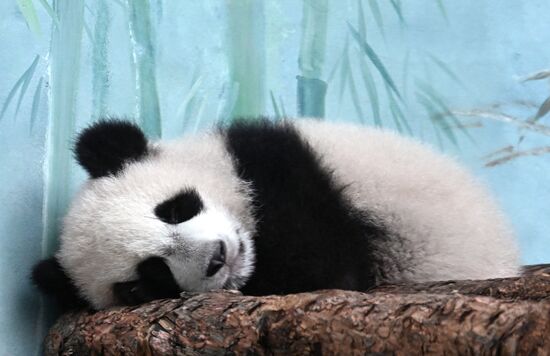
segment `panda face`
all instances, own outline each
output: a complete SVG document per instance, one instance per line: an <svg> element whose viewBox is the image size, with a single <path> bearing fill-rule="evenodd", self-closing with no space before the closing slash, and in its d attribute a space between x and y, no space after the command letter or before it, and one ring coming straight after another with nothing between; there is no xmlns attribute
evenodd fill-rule
<svg viewBox="0 0 550 356"><path fill-rule="evenodd" d="M206 291L224 288L233 289L241 287L252 272L254 255L251 237L253 227L245 185L233 175L231 162L227 158L222 146L214 135L191 142L180 142L157 144L146 143L146 152L132 155L133 159L98 170L100 158L94 161L95 166L90 169L90 162L77 153L80 162L93 178L86 182L74 200L64 220L60 247L56 259L81 296L98 309L111 305L145 301L139 299L121 300L114 287L130 283L129 292L135 292L136 286L149 289L138 293L145 293L145 299L170 296L156 293L155 287L162 288L166 280L172 281L177 291ZM142 272L144 263L152 259L162 262L167 268ZM121 151L111 144L108 152L101 153L110 156ZM103 127L104 134L116 131L111 127ZM79 141L86 137L86 130Z"/></svg>

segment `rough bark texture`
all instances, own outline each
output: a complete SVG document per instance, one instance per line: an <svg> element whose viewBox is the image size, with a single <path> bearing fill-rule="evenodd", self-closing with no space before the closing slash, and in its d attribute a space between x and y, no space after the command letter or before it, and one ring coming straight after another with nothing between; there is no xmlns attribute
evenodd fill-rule
<svg viewBox="0 0 550 356"><path fill-rule="evenodd" d="M402 285L381 286L366 293L332 290L283 296L249 297L228 291L202 294L183 294L180 299L157 301L137 307L114 308L95 313L85 312L63 315L51 330L45 342L45 354L50 355L124 354L153 355L176 354L181 355L224 354L342 354L347 355L373 353L405 355L416 354L441 354L492 355L497 354L550 355L550 265L526 267L523 277L477 281L456 281Z"/></svg>

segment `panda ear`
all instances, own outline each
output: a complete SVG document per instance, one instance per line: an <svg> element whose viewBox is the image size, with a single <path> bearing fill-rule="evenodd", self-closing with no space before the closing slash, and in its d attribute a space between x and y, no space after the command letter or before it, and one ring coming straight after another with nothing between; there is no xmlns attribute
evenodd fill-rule
<svg viewBox="0 0 550 356"><path fill-rule="evenodd" d="M52 257L41 261L33 267L31 278L33 283L45 294L54 297L58 301L61 308L65 310L70 309L79 309L90 305L82 298L80 296L77 289L71 279L68 277L56 258Z"/></svg>
<svg viewBox="0 0 550 356"><path fill-rule="evenodd" d="M138 160L147 154L147 140L144 134L138 126L128 121L110 120L102 120L83 130L78 137L75 148L75 152L76 158L81 166L87 171L92 178L96 178L115 174L121 170L126 163Z"/></svg>

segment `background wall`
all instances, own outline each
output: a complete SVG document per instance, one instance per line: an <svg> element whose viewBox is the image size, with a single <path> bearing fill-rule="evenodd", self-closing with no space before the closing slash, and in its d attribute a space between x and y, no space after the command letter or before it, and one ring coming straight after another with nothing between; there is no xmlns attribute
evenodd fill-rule
<svg viewBox="0 0 550 356"><path fill-rule="evenodd" d="M52 315L27 280L32 263L55 251L60 218L84 174L73 162L69 149L75 132L101 116L132 117L153 137L173 138L185 133L192 133L237 116L266 115L274 117L308 115L381 126L423 140L463 161L494 191L518 231L524 263L550 262L550 195L550 117L549 60L550 56L548 18L550 3L544 0L518 1L481 0L408 2L399 0L238 0L173 1L167 0L35 0L0 1L0 155L0 269L0 354L27 355L39 353L39 345Z"/></svg>

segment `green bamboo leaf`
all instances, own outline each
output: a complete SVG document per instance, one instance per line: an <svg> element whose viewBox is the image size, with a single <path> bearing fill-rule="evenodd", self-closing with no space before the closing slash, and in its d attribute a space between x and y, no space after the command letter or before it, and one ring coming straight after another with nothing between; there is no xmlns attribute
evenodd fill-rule
<svg viewBox="0 0 550 356"><path fill-rule="evenodd" d="M459 77L448 67L445 63L435 56L431 54L428 54L428 58L432 61L446 74L454 81L458 84L465 89L466 89L466 87Z"/></svg>
<svg viewBox="0 0 550 356"><path fill-rule="evenodd" d="M183 128L187 127L193 119L193 115L197 110L196 106L198 102L196 100L199 89L202 83L202 77L200 76L192 83L191 87L183 101L176 111L176 116L179 121L183 123Z"/></svg>
<svg viewBox="0 0 550 356"><path fill-rule="evenodd" d="M90 43L94 43L94 37L90 28L86 21L85 20L83 26L86 34Z"/></svg>
<svg viewBox="0 0 550 356"><path fill-rule="evenodd" d="M424 108L427 112L437 132L437 129L440 129L451 142L457 147L459 147L457 138L452 129L441 120L441 113L438 107L434 104L431 99L422 93L418 92L416 94L417 100Z"/></svg>
<svg viewBox="0 0 550 356"><path fill-rule="evenodd" d="M360 57L360 67L364 84L368 94L371 108L375 125L381 127L383 126L380 114L380 107L379 103L378 92L373 78L367 63L364 57Z"/></svg>
<svg viewBox="0 0 550 356"><path fill-rule="evenodd" d="M446 22L449 23L449 20L445 6L443 2L443 0L436 0L436 1L438 8L443 16Z"/></svg>
<svg viewBox="0 0 550 356"><path fill-rule="evenodd" d="M40 35L41 31L40 26L34 5L32 0L17 0L18 7L23 15L28 26L34 34Z"/></svg>
<svg viewBox="0 0 550 356"><path fill-rule="evenodd" d="M402 24L405 24L405 20L403 16L402 9L402 5L400 1L396 0L390 0L390 2L399 19Z"/></svg>
<svg viewBox="0 0 550 356"><path fill-rule="evenodd" d="M199 100L198 110L195 111L193 116L195 117L195 123L193 131L193 133L195 133L199 131L200 125L202 121L202 118L206 102L206 101L202 96Z"/></svg>
<svg viewBox="0 0 550 356"><path fill-rule="evenodd" d="M339 102L339 106L340 108L342 102L343 96L345 89L346 88L350 70L349 65L349 61L346 60L348 53L349 42L347 38L344 46L343 59L341 63L342 63L340 70L340 79Z"/></svg>
<svg viewBox="0 0 550 356"><path fill-rule="evenodd" d="M279 98L279 102L281 110L283 117L284 118L288 118L285 107L284 103L281 96Z"/></svg>
<svg viewBox="0 0 550 356"><path fill-rule="evenodd" d="M10 103L19 89L21 88L18 102L15 116L16 115L20 105L22 98L24 95L30 81L30 80L34 74L35 69L38 63L40 56L36 54L36 56L31 64L16 82L8 94L7 98L4 102L2 109L0 113L0 121L1 121Z"/></svg>
<svg viewBox="0 0 550 356"><path fill-rule="evenodd" d="M439 119L444 121L444 118L449 118L458 129L473 143L475 143L475 141L468 131L457 118L453 111L451 111L445 103L443 99L439 96L433 88L427 84L417 80L417 85L420 89L423 94L429 98L432 102L436 104L439 109L441 118ZM448 124L447 126L452 129Z"/></svg>
<svg viewBox="0 0 550 356"><path fill-rule="evenodd" d="M377 0L369 0L369 6L379 29L383 37L385 37L385 35L383 19Z"/></svg>
<svg viewBox="0 0 550 356"><path fill-rule="evenodd" d="M364 10L362 4L362 0L358 0L358 30L362 37L366 39L367 37L366 22L364 14Z"/></svg>
<svg viewBox="0 0 550 356"><path fill-rule="evenodd" d="M413 131L408 122L408 120L403 113L397 100L395 99L394 94L389 87L388 84L385 84L386 91L387 93L391 111L393 116L394 114L396 118L400 125L404 126L406 130L409 135L413 136Z"/></svg>
<svg viewBox="0 0 550 356"><path fill-rule="evenodd" d="M548 97L541 105L538 110L537 114L535 116L532 121L537 121L544 116L550 111L550 97Z"/></svg>
<svg viewBox="0 0 550 356"><path fill-rule="evenodd" d="M29 85L34 75L38 62L39 56L37 56L27 71L23 75L25 78L21 87L19 94L18 102L17 103L15 112L14 117L16 117L19 111L20 107L21 104Z"/></svg>
<svg viewBox="0 0 550 356"><path fill-rule="evenodd" d="M327 79L327 83L330 84L332 81L338 69L339 69L344 56L343 52L338 58L330 72L330 73Z"/></svg>
<svg viewBox="0 0 550 356"><path fill-rule="evenodd" d="M50 5L47 0L39 0L42 6L53 21L55 25L55 26L59 26L59 19L57 15L53 9Z"/></svg>
<svg viewBox="0 0 550 356"><path fill-rule="evenodd" d="M239 88L239 84L236 82L231 82L229 85L225 84L222 88L222 92L218 101L219 101L216 117L216 122L222 124L227 122L231 119L231 115L238 97Z"/></svg>
<svg viewBox="0 0 550 356"><path fill-rule="evenodd" d="M544 70L539 72L538 72L529 76L522 80L522 82L524 82L536 80L540 80L545 79L550 77L550 70Z"/></svg>
<svg viewBox="0 0 550 356"><path fill-rule="evenodd" d="M370 60L376 68L384 80L390 87L399 98L402 99L400 94L391 77L382 62L378 56L375 52L365 40L352 25L348 23L348 26L354 39Z"/></svg>
<svg viewBox="0 0 550 356"><path fill-rule="evenodd" d="M35 92L33 97L31 113L30 120L30 131L31 133L33 129L36 122L37 117L41 99L41 95L43 82L43 77L41 77L36 87Z"/></svg>
<svg viewBox="0 0 550 356"><path fill-rule="evenodd" d="M276 101L272 90L270 90L270 95L272 104L275 114L276 117L279 121L282 117L281 116L281 114Z"/></svg>
<svg viewBox="0 0 550 356"><path fill-rule="evenodd" d="M126 9L126 4L121 0L111 0L115 3L124 9Z"/></svg>
<svg viewBox="0 0 550 356"><path fill-rule="evenodd" d="M403 95L406 99L408 95L408 82L409 74L410 54L410 50L407 50L404 59L403 63L402 76L402 85Z"/></svg>
<svg viewBox="0 0 550 356"><path fill-rule="evenodd" d="M365 116L362 109L358 93L356 87L352 69L349 58L349 54L347 54L345 59L346 63L346 67L349 68L349 74L348 81L352 102L357 113L359 119L361 123L364 123Z"/></svg>

